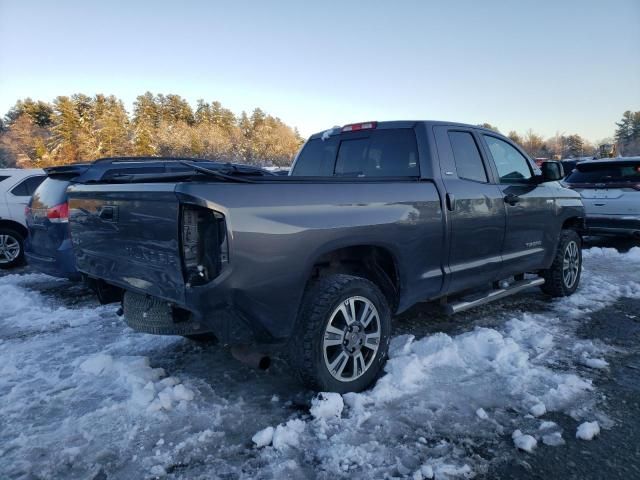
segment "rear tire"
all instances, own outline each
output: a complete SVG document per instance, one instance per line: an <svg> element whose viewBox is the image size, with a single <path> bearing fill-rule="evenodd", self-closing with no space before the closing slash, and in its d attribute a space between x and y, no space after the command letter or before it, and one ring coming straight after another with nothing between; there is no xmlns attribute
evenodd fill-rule
<svg viewBox="0 0 640 480"><path fill-rule="evenodd" d="M13 268L24 264L24 237L17 231L11 228L4 227L0 227L0 268L7 269Z"/></svg>
<svg viewBox="0 0 640 480"><path fill-rule="evenodd" d="M561 231L559 242L554 260L550 268L541 272L540 275L545 279L545 283L541 287L543 292L553 297L562 297L571 295L577 290L580 280L582 265L581 238L576 231L567 229Z"/></svg>
<svg viewBox="0 0 640 480"><path fill-rule="evenodd" d="M349 275L338 274L325 277L310 286L305 293L295 332L291 340L288 352L291 364L301 381L308 387L315 390L343 393L363 391L375 381L386 361L391 332L391 315L387 300L378 287L367 279Z"/></svg>

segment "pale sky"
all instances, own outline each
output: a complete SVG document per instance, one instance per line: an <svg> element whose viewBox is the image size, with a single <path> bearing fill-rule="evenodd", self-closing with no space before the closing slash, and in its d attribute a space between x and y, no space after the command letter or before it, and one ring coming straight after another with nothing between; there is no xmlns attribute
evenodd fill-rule
<svg viewBox="0 0 640 480"><path fill-rule="evenodd" d="M130 111L136 96L145 92L180 94L194 105L197 99L217 100L237 113L259 107L296 127L305 135L336 125L368 120L429 119L495 124L504 132L514 129L521 133L530 128L546 137L557 133L577 133L592 141L611 136L624 110L640 110L640 0L492 1L366 1L358 2L240 1L72 1L0 0L0 114L4 114L21 97L51 101L58 95L105 93L121 97Z"/></svg>

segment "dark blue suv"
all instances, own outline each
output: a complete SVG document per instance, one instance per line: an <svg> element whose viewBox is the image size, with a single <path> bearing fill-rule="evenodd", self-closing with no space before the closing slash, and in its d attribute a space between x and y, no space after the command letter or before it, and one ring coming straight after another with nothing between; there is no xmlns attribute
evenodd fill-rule
<svg viewBox="0 0 640 480"><path fill-rule="evenodd" d="M53 276L79 280L81 275L76 271L75 257L72 249L66 188L72 184L97 182L112 179L129 174L182 173L193 169L179 162L183 160L196 161L205 167L213 162L195 159L126 157L101 159L91 163L69 165L46 168L47 177L35 191L26 210L26 221L29 232L25 245L25 255L29 264L37 270Z"/></svg>

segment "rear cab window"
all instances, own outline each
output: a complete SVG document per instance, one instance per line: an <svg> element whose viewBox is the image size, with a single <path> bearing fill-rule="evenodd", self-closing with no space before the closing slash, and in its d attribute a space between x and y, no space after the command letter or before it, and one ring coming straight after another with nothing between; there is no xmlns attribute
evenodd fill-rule
<svg viewBox="0 0 640 480"><path fill-rule="evenodd" d="M419 177L418 150L414 131L410 128L394 128L392 129L375 129L342 133L325 139L315 138L308 141L298 156L292 176L328 176L364 178L371 177Z"/></svg>
<svg viewBox="0 0 640 480"><path fill-rule="evenodd" d="M584 163L578 164L571 174L564 181L570 184L627 184L640 185L640 159L636 162L617 162L613 161L594 163Z"/></svg>

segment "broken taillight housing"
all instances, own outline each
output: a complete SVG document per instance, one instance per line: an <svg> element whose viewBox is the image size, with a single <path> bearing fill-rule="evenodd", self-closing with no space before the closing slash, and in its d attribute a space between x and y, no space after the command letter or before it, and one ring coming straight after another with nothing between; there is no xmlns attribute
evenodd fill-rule
<svg viewBox="0 0 640 480"><path fill-rule="evenodd" d="M225 218L221 213L199 206L186 204L182 206L181 217L181 238L183 269L186 283L191 286L196 286L209 282L218 276L229 261L227 233Z"/></svg>

